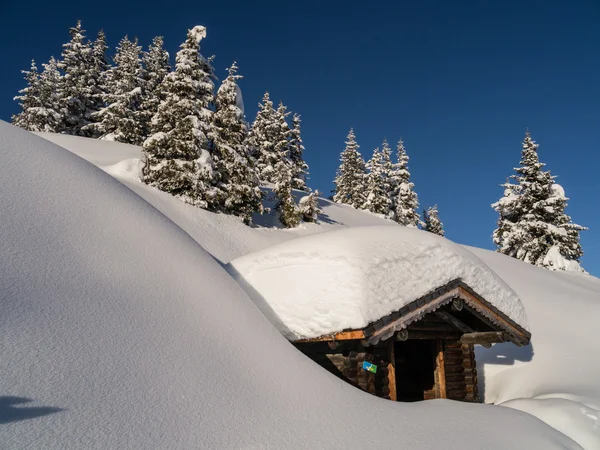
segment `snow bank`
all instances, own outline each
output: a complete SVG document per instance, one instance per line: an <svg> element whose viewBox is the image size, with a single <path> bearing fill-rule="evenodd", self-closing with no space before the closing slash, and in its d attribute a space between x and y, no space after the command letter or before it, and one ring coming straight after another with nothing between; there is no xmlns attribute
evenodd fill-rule
<svg viewBox="0 0 600 450"><path fill-rule="evenodd" d="M527 328L526 312L516 294L480 260L462 247L434 234L406 227L360 227L340 230L292 240L234 260L229 265L231 273L242 282L242 286L251 286L254 296L267 303L278 320L282 333L291 339L315 337L349 328L362 328L371 322L379 319L453 280L460 278L478 293L517 323Z"/></svg>

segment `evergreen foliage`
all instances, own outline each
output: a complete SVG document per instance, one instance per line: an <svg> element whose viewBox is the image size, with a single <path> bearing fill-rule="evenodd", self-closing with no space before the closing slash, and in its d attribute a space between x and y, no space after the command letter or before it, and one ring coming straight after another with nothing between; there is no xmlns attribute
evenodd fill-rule
<svg viewBox="0 0 600 450"><path fill-rule="evenodd" d="M213 158L215 165L215 173L218 177L218 210L241 217L246 224L251 223L252 212L262 212L262 193L259 187L258 176L249 156L248 143L248 126L243 112L239 107L238 97L241 92L236 81L243 77L237 74L238 67L235 62L228 70L229 75L223 82L216 95L216 111L213 118L210 134L210 138L213 144Z"/></svg>
<svg viewBox="0 0 600 450"><path fill-rule="evenodd" d="M322 212L319 205L318 200L319 192L320 191L316 190L301 198L299 202L299 208L301 216L303 221L317 223L318 221L318 214Z"/></svg>
<svg viewBox="0 0 600 450"><path fill-rule="evenodd" d="M156 113L161 102L165 100L160 91L159 87L164 79L171 69L169 61L169 53L163 48L164 44L163 37L159 36L154 38L147 52L143 52L142 61L144 68L144 94L141 109L143 113L143 121L144 135L147 136L150 132L150 122L152 118Z"/></svg>
<svg viewBox="0 0 600 450"><path fill-rule="evenodd" d="M167 75L158 88L164 98L151 122L151 136L144 142L145 162L143 172L143 182L176 196L189 203L206 208L213 208L218 200L213 184L214 172L212 159L210 154L211 146L208 135L213 113L211 109L214 97L214 73L209 61L200 54L200 41L207 35L204 27L198 26L188 31L186 42L182 43L176 57L175 70Z"/></svg>
<svg viewBox="0 0 600 450"><path fill-rule="evenodd" d="M366 175L365 162L358 150L359 146L356 142L353 130L352 128L347 137L346 146L340 157L341 164L338 169L336 177L334 181L335 187L335 192L332 198L334 202L348 204L358 208L362 207L365 201L364 192L364 183Z"/></svg>
<svg viewBox="0 0 600 450"><path fill-rule="evenodd" d="M303 157L304 148L301 136L301 120L299 114L294 114L292 121L293 125L290 131L289 148L289 158L292 165L292 187L295 189L304 190L308 190L306 183L309 168Z"/></svg>
<svg viewBox="0 0 600 450"><path fill-rule="evenodd" d="M387 183L385 171L385 157L383 152L378 147L373 151L373 155L366 165L369 172L366 177L364 186L366 195L362 208L377 214L388 215L391 203L389 194L386 190Z"/></svg>
<svg viewBox="0 0 600 450"><path fill-rule="evenodd" d="M141 48L138 44L137 38L131 42L126 35L120 42L116 49L116 53L114 58L115 66L111 68L108 77L107 92L104 96L106 107L91 116L97 122L86 126L83 130L92 130L95 135L105 139L137 145L141 144L145 137L143 113L141 110L143 74L140 56Z"/></svg>
<svg viewBox="0 0 600 450"><path fill-rule="evenodd" d="M300 222L301 216L300 211L296 204L292 194L291 175L291 167L285 156L283 154L275 165L274 172L273 181L275 185L273 192L276 200L276 204L275 208L279 215L279 220L284 227L289 228L296 227Z"/></svg>
<svg viewBox="0 0 600 450"><path fill-rule="evenodd" d="M424 230L438 235L440 236L444 236L443 224L439 218L439 215L437 205L435 205L424 210L423 209L423 214Z"/></svg>
<svg viewBox="0 0 600 450"><path fill-rule="evenodd" d="M262 103L259 103L259 108L257 115L250 132L249 142L251 149L251 153L256 162L257 171L261 181L270 182L274 182L274 169L278 161L280 156L276 147L280 140L280 127L278 113L274 108L268 92L263 95Z"/></svg>
<svg viewBox="0 0 600 450"><path fill-rule="evenodd" d="M555 178L547 171L543 170L545 164L540 163L537 150L538 146L527 131L523 144L520 166L515 169L516 174L511 176L515 184L508 182L504 184L504 196L492 206L499 214L498 227L492 235L499 252L538 266L554 269L569 269L582 270L579 265L579 259L583 254L579 239L579 232L587 228L573 223L565 211L567 200L561 187L553 182Z"/></svg>
<svg viewBox="0 0 600 450"><path fill-rule="evenodd" d="M97 73L97 65L91 42L85 42L85 30L82 29L80 20L76 26L70 29L71 41L63 45L62 59L58 62L58 68L64 72L59 89L59 93L64 110L64 133L69 134L87 136L91 135L91 129L83 130L85 126L90 123L92 114L99 110L98 98L99 92L99 79Z"/></svg>
<svg viewBox="0 0 600 450"><path fill-rule="evenodd" d="M14 98L20 102L21 112L12 117L13 124L30 131L53 132L61 132L63 119L61 112L60 100L56 90L57 85L60 83L61 76L57 68L57 61L52 57L48 63L43 65L43 70L40 75L33 60L30 71L23 71L28 86L18 92L20 95Z"/></svg>
<svg viewBox="0 0 600 450"><path fill-rule="evenodd" d="M418 196L414 190L414 185L410 180L410 173L408 167L409 158L406 152L403 141L399 140L397 147L397 162L393 167L390 175L391 195L391 208L393 212L392 216L395 221L406 226L417 227L420 222L418 210L419 208Z"/></svg>

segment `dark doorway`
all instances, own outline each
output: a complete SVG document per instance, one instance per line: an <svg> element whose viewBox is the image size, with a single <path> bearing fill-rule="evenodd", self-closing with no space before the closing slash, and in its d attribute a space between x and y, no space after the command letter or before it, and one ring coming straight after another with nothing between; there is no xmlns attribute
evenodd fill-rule
<svg viewBox="0 0 600 450"><path fill-rule="evenodd" d="M435 364L435 340L408 340L403 342L396 342L394 350L395 354L396 385L397 393L397 400L407 402L419 401L435 397L435 382L434 378Z"/></svg>

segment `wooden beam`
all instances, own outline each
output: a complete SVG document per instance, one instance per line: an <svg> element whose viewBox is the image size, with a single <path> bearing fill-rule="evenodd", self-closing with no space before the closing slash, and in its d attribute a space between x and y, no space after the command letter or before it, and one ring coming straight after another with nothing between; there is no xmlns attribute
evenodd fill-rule
<svg viewBox="0 0 600 450"><path fill-rule="evenodd" d="M526 345L530 342L531 334L527 332L523 332L501 315L492 310L486 305L476 296L472 294L462 287L460 285L457 289L463 298L472 303L487 310L494 320L499 323L502 328L510 331L507 335L511 341L518 345L522 346Z"/></svg>
<svg viewBox="0 0 600 450"><path fill-rule="evenodd" d="M446 382L445 371L445 365L444 354L443 341L439 339L436 342L437 349L436 366L437 379L438 389L439 398L447 398Z"/></svg>
<svg viewBox="0 0 600 450"><path fill-rule="evenodd" d="M481 345L486 344L499 343L506 342L506 337L504 332L499 332L495 331L493 332L476 332L463 334L459 341L463 344L479 344Z"/></svg>
<svg viewBox="0 0 600 450"><path fill-rule="evenodd" d="M397 401L396 375L395 370L395 356L394 345L395 343L393 339L389 343L389 352L388 375L388 386L390 391L389 396L392 401Z"/></svg>
<svg viewBox="0 0 600 450"><path fill-rule="evenodd" d="M475 331L475 330L460 320L455 317L447 311L439 310L435 312L435 316L436 315L459 330L464 333L471 333Z"/></svg>
<svg viewBox="0 0 600 450"><path fill-rule="evenodd" d="M364 332L361 330L353 330L351 331L346 331L328 335L321 336L314 338L303 339L294 341L294 343L322 342L331 341L351 340L355 340L364 339Z"/></svg>
<svg viewBox="0 0 600 450"><path fill-rule="evenodd" d="M407 339L442 339L451 340L455 341L460 339L461 332L455 329L452 331L429 331L409 330Z"/></svg>

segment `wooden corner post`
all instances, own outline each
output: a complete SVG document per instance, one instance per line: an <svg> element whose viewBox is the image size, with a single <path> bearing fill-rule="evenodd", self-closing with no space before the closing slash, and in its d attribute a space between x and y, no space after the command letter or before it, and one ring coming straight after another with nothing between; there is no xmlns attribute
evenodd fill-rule
<svg viewBox="0 0 600 450"><path fill-rule="evenodd" d="M447 398L446 385L445 366L444 349L443 340L437 338L436 343L436 348L437 352L436 359L436 378L437 390L438 398Z"/></svg>
<svg viewBox="0 0 600 450"><path fill-rule="evenodd" d="M397 401L396 375L395 370L395 350L394 352L395 339L391 338L389 344L389 349L388 353L389 357L388 370L388 386L390 391L389 394L390 400Z"/></svg>

